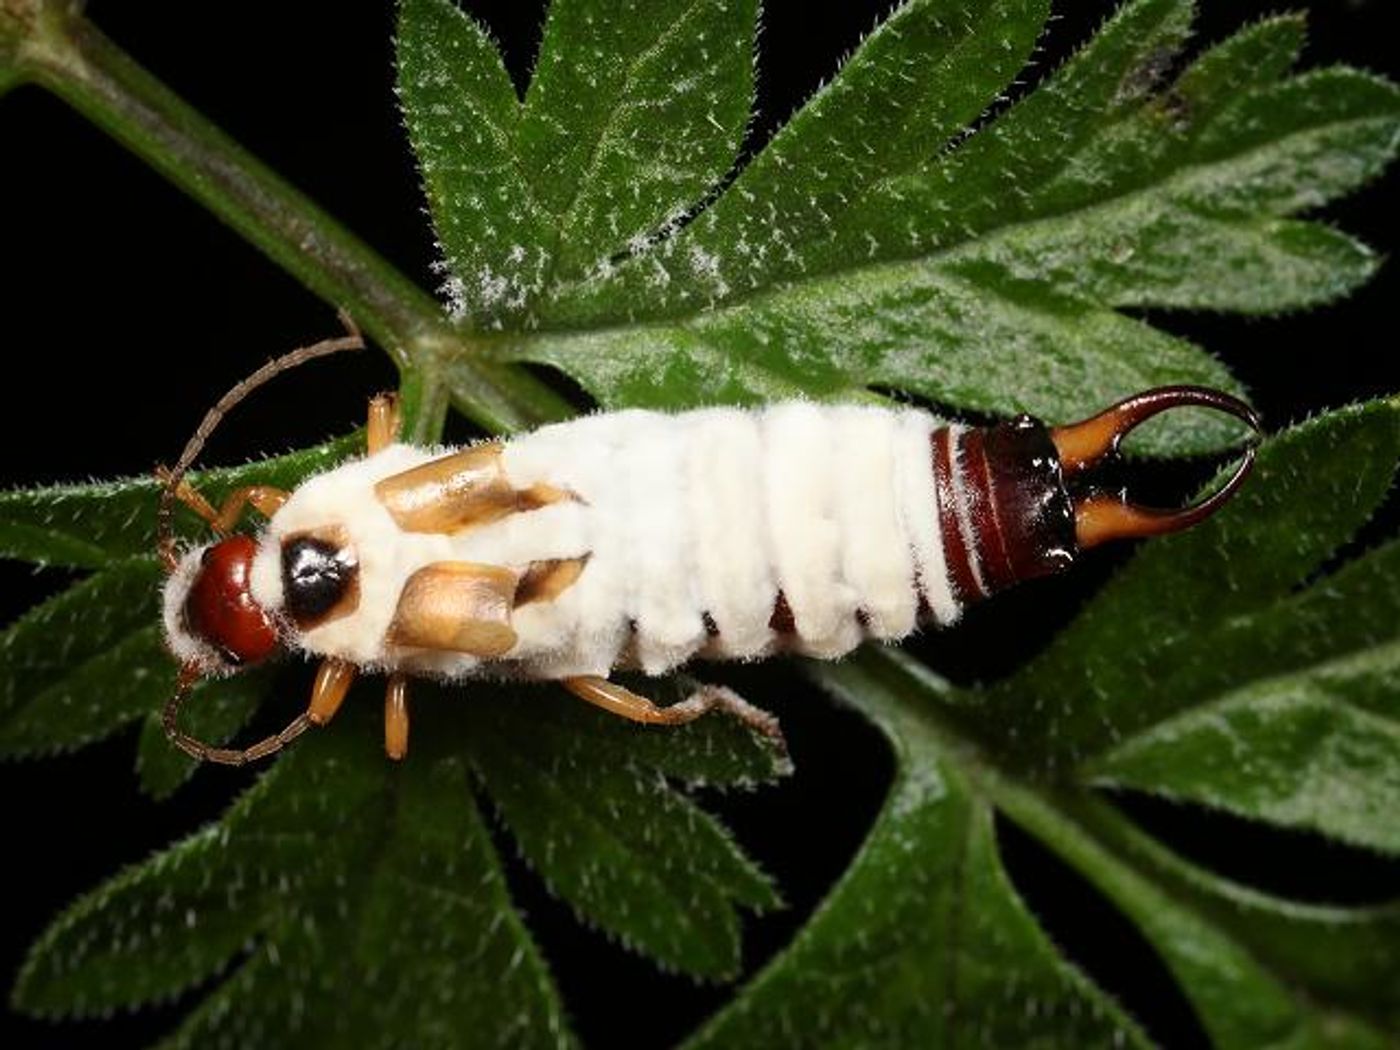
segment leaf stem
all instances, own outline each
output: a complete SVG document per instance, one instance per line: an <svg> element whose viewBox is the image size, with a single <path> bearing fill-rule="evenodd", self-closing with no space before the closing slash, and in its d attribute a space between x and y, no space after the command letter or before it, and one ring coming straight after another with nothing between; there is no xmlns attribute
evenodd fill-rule
<svg viewBox="0 0 1400 1050"><path fill-rule="evenodd" d="M1110 808L1079 786L1053 781L1034 781L1004 768L959 723L956 715L957 691L950 683L903 652L866 650L836 670L820 664L807 667L809 676L864 711L882 728L903 762L922 760L902 753L921 746L957 768L977 793L1066 862L1088 874L1100 889L1131 912L1133 906L1157 900L1165 891L1140 870L1144 858L1113 825Z"/></svg>
<svg viewBox="0 0 1400 1050"><path fill-rule="evenodd" d="M448 389L434 374L417 370L404 373L400 388L402 420L402 439L412 444L431 444L441 439L445 423L450 398Z"/></svg>
<svg viewBox="0 0 1400 1050"><path fill-rule="evenodd" d="M509 431L567 415L569 404L529 373L488 358L474 337L452 325L432 297L148 73L63 0L0 0L0 33L6 37L0 80L31 79L54 92L239 232L321 298L345 310L387 351L400 370L415 436L428 441L440 435L449 390L453 402L468 418L493 431Z"/></svg>

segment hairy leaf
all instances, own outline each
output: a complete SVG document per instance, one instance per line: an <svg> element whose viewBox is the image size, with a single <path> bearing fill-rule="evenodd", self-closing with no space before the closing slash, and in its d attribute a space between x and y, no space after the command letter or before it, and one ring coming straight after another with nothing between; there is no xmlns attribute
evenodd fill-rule
<svg viewBox="0 0 1400 1050"><path fill-rule="evenodd" d="M160 636L157 595L159 572L152 560L121 560L30 612L0 636L0 757L47 755L72 750L104 738L137 721L144 722L138 762L142 786L156 798L173 792L193 771L193 763L169 744L160 725L159 710L175 689L176 667ZM205 681L196 686L187 705L185 727L205 739L226 741L246 722L267 690L269 676L255 672L231 679Z"/></svg>
<svg viewBox="0 0 1400 1050"><path fill-rule="evenodd" d="M1400 93L1379 78L1341 68L1287 77L1302 36L1294 15L1260 23L1207 53L1173 80L1167 75L1191 28L1189 0L1139 0L1126 6L1084 50L1030 95L965 138L954 134L1014 78L1046 18L1042 5L1024 0L915 0L896 9L831 81L694 220L577 279L552 278L527 322L497 338L498 354L561 367L607 406L752 402L797 395L844 399L894 387L958 408L1069 419L1151 382L1184 381L1237 389L1223 368L1200 349L1116 314L1120 308L1153 306L1273 313L1336 298L1369 278L1378 261L1367 247L1324 225L1290 218L1372 178L1395 155ZM1226 423L1185 415L1156 427L1139 448L1160 452L1209 450L1234 437Z"/></svg>
<svg viewBox="0 0 1400 1050"><path fill-rule="evenodd" d="M0 556L46 565L99 568L115 559L148 556L154 553L160 485L154 476L0 492ZM257 483L291 490L308 475L322 471L362 451L362 435L350 435L323 445L235 467L193 472L189 482L216 505L232 489ZM183 536L208 537L208 527L177 505L175 521Z"/></svg>
<svg viewBox="0 0 1400 1050"><path fill-rule="evenodd" d="M1250 889L1182 860L1099 801L1060 795L1061 813L1076 823L1045 831L1064 855L1077 858L1082 871L1142 929L1158 949L1216 1043L1224 1047L1284 1044L1306 1046L1387 1046L1400 1018L1400 988L1394 968L1400 953L1400 907L1393 903L1348 908L1300 903Z"/></svg>
<svg viewBox="0 0 1400 1050"><path fill-rule="evenodd" d="M984 719L988 726L1014 724L1015 748L1042 763L1080 762L1232 686L1242 675L1273 676L1395 639L1400 607L1400 575L1395 574L1395 550L1382 550L1306 587L1298 589L1367 519L1390 488L1400 453L1400 403L1392 400L1346 409L1301 425L1269 443L1259 456L1256 473L1240 497L1208 526L1148 546L1127 570L1115 578L1068 631L1025 669L995 689Z"/></svg>
<svg viewBox="0 0 1400 1050"><path fill-rule="evenodd" d="M274 676L268 668L250 670L232 678L202 682L196 686L181 714L180 727L192 735L206 741L226 743L244 727L271 690ZM195 772L198 763L172 745L165 732L159 707L151 706L142 719L136 759L136 768L141 786L146 793L157 800L169 797Z"/></svg>
<svg viewBox="0 0 1400 1050"><path fill-rule="evenodd" d="M175 667L162 642L157 603L158 569L151 560L122 561L33 610L0 636L0 753L9 756L48 754L74 749L102 738L155 711L175 689ZM225 713L206 727L233 732L251 707L238 699L247 687L226 682L208 682L197 688L191 705Z"/></svg>
<svg viewBox="0 0 1400 1050"><path fill-rule="evenodd" d="M399 92L444 253L453 312L472 328L489 329L535 316L541 293L558 280L610 267L610 257L635 247L659 229L675 225L730 168L746 127L752 96L751 40L756 18L755 0L661 0L636 19L603 12L587 0L559 0L551 5L540 56L526 99L521 103L486 32L448 0L406 0L399 11Z"/></svg>
<svg viewBox="0 0 1400 1050"><path fill-rule="evenodd" d="M821 243L838 236L832 222L880 182L935 155L985 109L1022 69L1050 12L1046 0L917 0L899 6L870 34L837 75L806 104L743 171L733 185L683 237L692 266L680 276L708 298L722 299L812 272L806 253L834 250ZM858 246L861 258L883 258L864 242ZM713 260L713 265L693 265L696 258Z"/></svg>
<svg viewBox="0 0 1400 1050"><path fill-rule="evenodd" d="M578 712L576 701L562 700L569 710L558 712L540 696L527 694L472 706L468 737L474 764L524 853L555 893L569 901L584 920L598 925L667 966L714 978L735 976L740 947L736 904L765 910L778 904L768 879L740 852L723 827L688 799L672 790L634 744L658 734L641 727L611 725L616 720L598 712ZM713 780L725 776L707 756L725 751L725 738L740 727L730 719L715 718L691 726L665 741L666 753L657 756L668 768L701 754ZM750 733L742 733L747 759L744 768L731 771L736 783L772 780L782 769ZM625 733L618 746L599 745L599 732L588 732L590 718L605 739ZM730 751L731 761L744 752Z"/></svg>
<svg viewBox="0 0 1400 1050"><path fill-rule="evenodd" d="M370 707L351 702L334 730L310 735L211 828L138 866L80 901L37 943L15 994L25 1009L44 1014L89 1014L169 997L216 974L225 978L184 1023L171 1045L216 1041L238 1045L279 1034L313 1042L353 1038L357 1045L398 1045L407 1031L434 1045L449 1045L460 1031L540 1045L567 1044L557 996L524 927L507 902L498 859L474 804L467 764L478 765L527 853L538 845L542 820L553 854L540 858L546 877L577 893L580 910L674 966L706 973L733 970L733 905L772 906L770 885L711 820L663 783L660 770L639 756L627 765L586 762L587 738L570 733L571 754L537 744L517 759L522 740L550 723L552 707L536 692L476 697L468 722L429 717L411 762L396 767L379 754ZM744 747L732 750L733 726L696 725L670 742L685 764L709 768L703 756L722 750L734 781L770 778L777 768L771 746L745 733ZM683 862L694 868L662 879L710 910L666 919L635 880ZM594 848L596 828L624 847L619 855L576 850L547 823L565 817L583 825L582 845ZM589 788L533 806L528 791ZM547 760L563 779L554 786L528 772ZM457 995L456 988L490 986L493 995ZM444 715L456 698L443 695L433 710ZM678 935L693 941L673 950L665 939ZM152 949L162 954L159 966L141 964ZM341 1003L350 981L364 993Z"/></svg>
<svg viewBox="0 0 1400 1050"><path fill-rule="evenodd" d="M539 247L546 235L545 214L515 153L520 105L496 48L483 28L448 0L405 0L401 4L397 40L398 90L408 131L418 160L449 278L448 289L456 311L478 328L489 327L496 317L523 310L529 291L540 282L545 260Z"/></svg>
<svg viewBox="0 0 1400 1050"><path fill-rule="evenodd" d="M549 258L548 284L607 266L611 257L659 230L676 224L724 175L734 161L748 121L753 91L752 37L756 28L757 0L655 0L641 18L614 18L587 0L559 0L550 6L539 63L534 70L521 119L519 155L558 233L540 245Z"/></svg>
<svg viewBox="0 0 1400 1050"><path fill-rule="evenodd" d="M874 715L894 750L898 773L885 806L851 867L797 940L686 1046L695 1047L1012 1045L1016 1046L1149 1045L1131 1020L1060 955L1014 891L998 858L990 808L974 778L946 755L952 741L919 716L917 703L932 699L913 673L893 695L868 669L880 661L864 658L817 671L819 680L841 698Z"/></svg>
<svg viewBox="0 0 1400 1050"><path fill-rule="evenodd" d="M1187 345L1140 322L1030 283L1009 280L1001 271L928 272L918 263L898 263L855 274L813 280L791 291L757 298L741 309L704 312L685 325L645 325L555 337L545 334L530 338L530 359L548 361L579 377L591 390L595 381L610 392L604 402L615 407L627 405L683 407L716 402L755 403L805 395L840 401L869 397L867 386L894 387L954 405L988 411L1025 411L1060 422L1083 416L1131 392L1178 380L1236 390L1227 370ZM1214 417L1182 412L1153 426L1146 448L1156 452L1209 449L1236 429ZM1034 382L1026 383L1027 361L1034 361ZM657 356L660 346L672 346L679 352Z"/></svg>
<svg viewBox="0 0 1400 1050"><path fill-rule="evenodd" d="M1194 800L1278 824L1312 828L1340 839L1400 854L1400 831L1391 817L1400 805L1400 630L1393 641L1230 691L1129 738L1087 766L1096 782ZM1366 558L1362 572L1387 571Z"/></svg>
<svg viewBox="0 0 1400 1050"><path fill-rule="evenodd" d="M319 733L265 777L229 811L223 822L133 869L72 907L36 947L15 991L20 1002L37 1013L85 1014L177 994L194 983L219 975L221 981L170 1040L169 1045L244 1045L291 1038L313 1045L350 1040L361 1046L398 1046L409 1030L427 1045L446 1045L451 1031L471 1030L484 1040L546 1046L566 1045L559 1005L538 955L507 901L497 859L474 803L464 765L452 754L424 754L402 769L384 763L369 732ZM453 986L490 983L492 997L455 996ZM429 1028L414 1020L426 1000L442 1011ZM152 966L140 962L153 946L162 958ZM370 727L353 713L348 720L356 730Z"/></svg>
<svg viewBox="0 0 1400 1050"><path fill-rule="evenodd" d="M1343 67L1293 74L1304 31L1297 15L1263 20L1187 62L1191 0L1131 0L1069 61L1022 91L1017 82L1050 21L1048 0L910 0L895 7L772 141L740 155L753 97L755 0L659 0L639 18L589 0L554 0L523 99L486 30L451 0L400 0L397 87L441 250L445 290L463 338L415 346L413 382L470 397L481 371L532 361L562 368L604 406L751 403L795 396L869 401L896 390L957 410L1079 418L1121 395L1171 381L1241 389L1214 357L1129 311L1163 307L1271 314L1334 299L1371 276L1377 261L1368 247L1305 214L1375 177L1400 143L1400 93L1384 80ZM1204 529L1150 545L1027 667L987 686L956 688L889 650L807 670L822 687L881 726L895 758L894 786L858 855L804 929L692 1037L691 1045L1148 1045L1139 1021L1065 957L1015 890L998 849L996 820L1011 820L1068 863L1149 940L1213 1041L1222 1047L1379 1045L1400 1026L1398 906L1322 907L1259 892L1177 856L1093 790L1123 785L1400 854L1388 817L1400 793L1400 739L1394 730L1400 545L1346 549L1390 488L1400 451L1400 402L1390 399L1325 415L1267 442L1245 495ZM51 1016L91 1015L197 993L167 1045L572 1045L565 1008L508 890L483 803L536 874L577 916L668 968L711 981L741 974L739 911L776 907L778 890L682 786L752 787L787 771L772 743L723 718L665 734L621 725L543 690L483 685L463 704L446 688L415 704L414 756L401 767L382 761L374 706L351 699L335 726L302 739L217 822L83 897L35 945L13 997L23 1010ZM153 535L156 484L137 480L0 495L0 554L94 573L21 619L0 640L0 750L25 755L76 747L139 719L138 773L150 793L169 794L191 766L162 740L156 713L174 677L159 638ZM269 686L267 677L206 684L191 704L190 727L214 739L237 731ZM354 452L351 441L197 479L214 496L247 481L287 485ZM1141 448L1166 454L1218 449L1239 437L1230 423L1181 412L1142 434Z"/></svg>

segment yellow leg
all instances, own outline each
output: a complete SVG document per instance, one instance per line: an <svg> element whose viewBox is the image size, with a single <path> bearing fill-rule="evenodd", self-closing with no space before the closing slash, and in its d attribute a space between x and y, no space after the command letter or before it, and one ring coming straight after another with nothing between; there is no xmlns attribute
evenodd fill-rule
<svg viewBox="0 0 1400 1050"><path fill-rule="evenodd" d="M404 675L394 674L389 677L385 703L385 752L390 759L397 761L405 757L408 749L409 717L407 702L407 682Z"/></svg>
<svg viewBox="0 0 1400 1050"><path fill-rule="evenodd" d="M400 432L401 420L398 397L391 393L383 393L371 398L369 405L367 427L367 451L372 454L395 442Z"/></svg>
<svg viewBox="0 0 1400 1050"><path fill-rule="evenodd" d="M289 498L289 494L282 490L268 486L256 485L234 490L225 500L212 524L213 528L220 533L226 533L232 531L245 506L250 505L262 515L269 518L275 514Z"/></svg>
<svg viewBox="0 0 1400 1050"><path fill-rule="evenodd" d="M661 707L618 684L597 676L581 676L563 679L562 684L574 695L603 709L637 723L659 725L681 725L692 721L716 709L724 711L751 728L775 741L785 750L785 745L777 719L771 714L749 703L727 688L713 685L703 685L683 701L666 707Z"/></svg>
<svg viewBox="0 0 1400 1050"><path fill-rule="evenodd" d="M332 719L344 700L355 677L357 669L354 665L344 661L332 658L321 661L313 687L312 698L307 713L309 720L317 726L323 726Z"/></svg>
<svg viewBox="0 0 1400 1050"><path fill-rule="evenodd" d="M231 532L246 505L250 505L266 517L270 517L289 499L289 493L270 486L254 485L233 490L225 499L218 511L183 477L175 491L176 498L210 525L213 530L221 534ZM158 478L163 482L169 478L169 471L161 466L156 472Z"/></svg>

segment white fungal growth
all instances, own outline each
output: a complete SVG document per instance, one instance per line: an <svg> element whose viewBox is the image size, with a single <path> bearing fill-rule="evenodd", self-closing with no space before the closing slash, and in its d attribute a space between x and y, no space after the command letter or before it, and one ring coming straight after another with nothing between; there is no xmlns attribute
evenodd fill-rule
<svg viewBox="0 0 1400 1050"><path fill-rule="evenodd" d="M957 618L960 608L944 566L938 500L930 460L930 436L938 424L924 411L791 402L756 411L709 409L671 415L639 410L596 415L536 430L506 443L498 461L506 481L518 492L544 485L571 497L452 532L404 531L373 492L377 482L444 453L398 445L312 478L297 490L269 524L253 566L252 596L267 609L281 607L281 556L286 538L331 526L348 538L358 564L360 604L354 612L310 629L295 639L305 651L368 666L458 679L485 674L549 679L606 674L621 665L661 674L700 654L727 659L756 659L783 648L821 657L838 657L868 638L895 639L914 631L922 606L943 623ZM463 562L502 567L522 576L535 563L583 560L583 572L556 596L515 606L510 619L517 642L497 661L451 650L395 649L385 642L407 579L436 562Z"/></svg>

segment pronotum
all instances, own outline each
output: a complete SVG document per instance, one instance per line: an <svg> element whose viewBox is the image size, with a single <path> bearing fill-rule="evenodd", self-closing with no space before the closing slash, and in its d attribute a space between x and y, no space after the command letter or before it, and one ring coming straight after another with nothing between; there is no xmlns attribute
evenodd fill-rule
<svg viewBox="0 0 1400 1050"><path fill-rule="evenodd" d="M1114 453L1124 434L1162 411L1191 404L1226 412L1260 431L1254 410L1229 394L1200 387L1164 386L1127 399L1080 423L1050 428L1026 416L984 428L945 423L916 408L788 402L755 409L715 408L671 414L634 410L592 415L514 437L450 450L399 444L397 403L388 395L370 401L366 456L310 478L290 493L264 486L238 489L216 511L183 477L225 412L257 385L304 360L361 345L354 333L286 354L239 384L211 409L173 469L161 472L160 553L167 568L163 625L182 672L163 721L173 742L197 759L237 765L275 752L309 727L329 722L360 669L388 673L384 744L391 759L407 754L407 676L557 680L578 697L636 722L680 725L718 706L773 734L774 720L725 689L709 685L679 704L660 707L608 679L616 668L661 675L694 658L753 660L783 651L836 659L868 639L898 640L925 624L948 625L968 606L1022 580L1067 569L1080 552L1109 540L1177 532L1213 514L1239 488L1254 459L1250 445L1227 483L1201 502L1174 511L1139 507L1124 497L1080 490L1081 475ZM261 662L282 649L321 658L308 708L280 732L241 750L209 746L178 729L178 712L196 680ZM175 500L198 512L221 539L180 551L170 529ZM267 519L256 536L232 531L249 505Z"/></svg>

